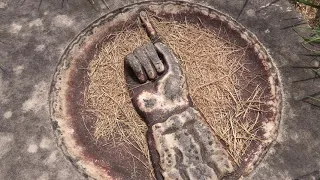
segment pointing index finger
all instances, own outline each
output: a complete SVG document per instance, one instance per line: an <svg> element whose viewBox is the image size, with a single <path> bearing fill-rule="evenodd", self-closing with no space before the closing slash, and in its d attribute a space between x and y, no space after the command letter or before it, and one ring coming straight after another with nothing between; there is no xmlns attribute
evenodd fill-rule
<svg viewBox="0 0 320 180"><path fill-rule="evenodd" d="M139 15L141 21L144 26L148 36L153 43L158 42L159 40L159 38L156 31L151 22L149 18L147 13L145 11L141 11Z"/></svg>

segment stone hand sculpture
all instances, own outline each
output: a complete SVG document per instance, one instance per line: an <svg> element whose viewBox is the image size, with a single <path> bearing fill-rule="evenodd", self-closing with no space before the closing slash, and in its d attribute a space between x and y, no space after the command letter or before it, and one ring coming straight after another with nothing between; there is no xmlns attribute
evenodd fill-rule
<svg viewBox="0 0 320 180"><path fill-rule="evenodd" d="M137 48L125 57L125 75L127 84L133 104L136 110L148 126L147 139L149 149L156 177L158 180L163 179L200 180L219 179L234 171L234 165L224 147L205 122L203 116L194 106L189 95L185 76L182 71L177 58L169 47L155 38L156 34L148 20L145 13L143 11L140 16L152 40L157 40L153 43L149 43Z"/></svg>

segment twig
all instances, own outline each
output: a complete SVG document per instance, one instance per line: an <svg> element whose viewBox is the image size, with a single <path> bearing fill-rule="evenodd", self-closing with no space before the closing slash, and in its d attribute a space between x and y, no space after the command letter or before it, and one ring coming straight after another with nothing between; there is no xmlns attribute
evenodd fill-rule
<svg viewBox="0 0 320 180"><path fill-rule="evenodd" d="M38 11L39 11L43 0L40 0L39 4L38 5Z"/></svg>
<svg viewBox="0 0 320 180"><path fill-rule="evenodd" d="M87 0L93 8L94 10L98 12L98 11L94 5L94 0Z"/></svg>
<svg viewBox="0 0 320 180"><path fill-rule="evenodd" d="M109 5L107 4L105 0L101 0L103 3L107 8L108 9L110 9Z"/></svg>
<svg viewBox="0 0 320 180"><path fill-rule="evenodd" d="M308 24L306 22L302 22L301 24L300 22L292 25L290 25L279 29L282 30L283 30L291 28L298 26ZM303 21L303 20L302 19L302 21Z"/></svg>
<svg viewBox="0 0 320 180"><path fill-rule="evenodd" d="M242 7L239 13L238 14L237 18L235 19L238 20L238 19L242 13L247 4L249 0L245 0L245 2Z"/></svg>
<svg viewBox="0 0 320 180"><path fill-rule="evenodd" d="M315 80L320 78L320 76L318 77L308 78L300 80L293 81L293 83L304 82L304 81Z"/></svg>

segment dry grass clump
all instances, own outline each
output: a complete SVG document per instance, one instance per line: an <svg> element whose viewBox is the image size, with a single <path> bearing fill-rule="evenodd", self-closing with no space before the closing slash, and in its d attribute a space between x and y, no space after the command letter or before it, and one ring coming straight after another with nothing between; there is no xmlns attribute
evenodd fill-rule
<svg viewBox="0 0 320 180"><path fill-rule="evenodd" d="M142 154L146 158L142 159L135 157L147 167L150 171L152 175L153 170L151 165L146 140L146 133L147 127L133 108L126 86L124 77L123 62L124 57L131 52L137 47L148 41L148 37L143 30L130 30L126 29L111 36L114 36L113 40L106 43L102 48L99 54L90 62L88 75L90 80L90 84L86 89L84 94L85 110L96 117L94 136L97 142L101 138L105 138L113 145L125 142L128 146L132 146ZM148 161L148 165L144 163Z"/></svg>
<svg viewBox="0 0 320 180"><path fill-rule="evenodd" d="M242 156L252 141L257 140L256 133L259 129L256 124L260 114L260 106L265 103L261 101L263 90L258 83L249 93L243 83L244 81L254 77L248 77L250 73L243 64L245 56L246 48L237 46L225 40L219 38L217 33L201 27L199 25L162 20L158 21L154 21L155 27L165 43L171 47L181 60L182 65L187 78L190 94L196 107L199 108L204 115L208 123L219 138L225 143L230 154L233 158L235 162L239 164ZM143 154L145 158L142 162L148 162L149 157L147 145L145 136L147 128L143 122L136 113L131 103L126 87L123 70L123 60L126 55L131 52L137 47L148 41L146 34L143 29L126 29L113 35L113 40L105 43L102 48L100 53L90 62L89 69L90 84L87 88L85 94L86 109L95 115L96 119L94 136L98 142L100 138L105 138L114 144L123 142L133 146ZM150 163L145 166L152 172L152 167ZM245 97L244 92L251 95Z"/></svg>
<svg viewBox="0 0 320 180"><path fill-rule="evenodd" d="M308 24L313 28L319 26L319 15L318 9L311 6L306 5L302 3L299 3L295 2L295 6L296 10L300 12L305 20L307 20ZM320 5L320 1L318 0L312 0L309 2L315 5Z"/></svg>

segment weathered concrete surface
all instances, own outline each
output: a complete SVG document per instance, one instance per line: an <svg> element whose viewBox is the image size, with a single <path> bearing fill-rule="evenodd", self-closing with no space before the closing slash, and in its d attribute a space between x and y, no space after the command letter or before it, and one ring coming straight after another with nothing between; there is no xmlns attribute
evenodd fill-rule
<svg viewBox="0 0 320 180"><path fill-rule="evenodd" d="M138 2L133 0L107 1L109 9L102 3L97 1L93 9L88 0L50 1L43 1L39 8L39 2L19 0L0 0L0 138L0 179L9 180L23 179L28 180L40 179L79 180L84 179L64 156L56 144L50 121L48 105L48 94L52 77L59 59L69 42L83 29L91 22L105 13L128 4ZM301 83L292 83L292 81L312 77L312 73L301 69L293 69L292 66L301 65L308 66L313 63L311 58L297 55L304 52L300 44L302 40L291 28L281 29L297 22L297 19L285 20L297 16L287 1L281 0L272 5L267 5L274 0L255 0L248 3L238 20L251 31L257 35L260 40L269 50L279 69L283 87L283 114L279 130L279 136L267 155L255 171L249 175L247 179L290 179L301 177L308 180L308 175L317 177L320 166L320 110L299 100L308 95L319 92L320 86L320 81ZM209 0L205 1L191 0L194 2L213 7L236 18L245 0Z"/></svg>

